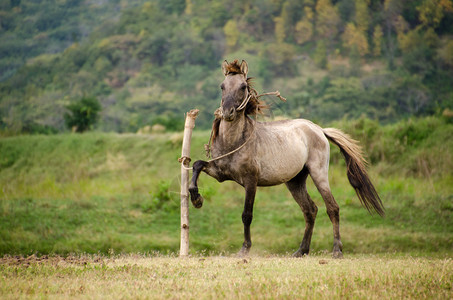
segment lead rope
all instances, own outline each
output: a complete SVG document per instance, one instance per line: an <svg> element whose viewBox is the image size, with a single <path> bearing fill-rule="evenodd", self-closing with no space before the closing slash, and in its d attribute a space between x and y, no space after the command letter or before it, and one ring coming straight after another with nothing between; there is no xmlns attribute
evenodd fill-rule
<svg viewBox="0 0 453 300"><path fill-rule="evenodd" d="M245 142L240 146L234 150L220 156L215 158L210 159L207 163L221 159L234 153L238 151L244 147L250 140L254 135L256 128L256 120L255 123L253 126L253 131Z"/></svg>
<svg viewBox="0 0 453 300"><path fill-rule="evenodd" d="M230 155L238 151L244 147L250 140L254 135L256 128L256 120L255 123L253 126L253 131L244 143L240 146L234 150L215 158L208 160L208 163L211 162L221 159ZM178 159L178 161L182 164L182 168L186 170L191 170L194 168L190 167L185 167L184 163L187 159L190 164L191 159L190 157L184 156ZM204 146L208 146L210 145L206 145ZM210 154L210 150L209 148L209 152Z"/></svg>

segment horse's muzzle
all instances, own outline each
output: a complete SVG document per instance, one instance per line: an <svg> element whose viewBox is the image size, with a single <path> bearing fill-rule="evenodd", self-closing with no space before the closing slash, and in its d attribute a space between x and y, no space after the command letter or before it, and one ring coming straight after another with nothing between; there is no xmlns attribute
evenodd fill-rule
<svg viewBox="0 0 453 300"><path fill-rule="evenodd" d="M233 121L236 117L236 109L234 107L230 107L232 108L226 109L224 107L223 112L223 119L228 122L229 122Z"/></svg>

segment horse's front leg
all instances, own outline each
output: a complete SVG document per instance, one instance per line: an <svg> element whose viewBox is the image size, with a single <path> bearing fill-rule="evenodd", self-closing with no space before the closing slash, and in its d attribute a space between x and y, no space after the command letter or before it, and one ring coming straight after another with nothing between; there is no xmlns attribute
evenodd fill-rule
<svg viewBox="0 0 453 300"><path fill-rule="evenodd" d="M197 182L200 174L209 164L209 162L200 160L196 161L193 165L193 172L192 179L189 186L189 190L191 197L192 204L193 204L195 208L201 208L203 204L203 197L199 194Z"/></svg>
<svg viewBox="0 0 453 300"><path fill-rule="evenodd" d="M255 197L257 186L257 182L251 182L244 185L245 189L245 198L244 209L242 215L242 219L244 227L244 242L242 248L239 253L240 256L244 256L248 254L252 244L251 239L250 226L252 222L253 216L253 208Z"/></svg>

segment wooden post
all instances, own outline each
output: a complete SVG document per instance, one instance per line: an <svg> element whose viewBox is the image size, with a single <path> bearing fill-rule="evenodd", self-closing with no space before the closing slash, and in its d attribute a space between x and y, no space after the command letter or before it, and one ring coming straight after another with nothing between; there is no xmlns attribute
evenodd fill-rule
<svg viewBox="0 0 453 300"><path fill-rule="evenodd" d="M181 230L180 253L180 257L188 256L189 248L189 193L188 189L189 183L189 173L190 155L190 151L192 131L195 125L195 119L197 118L199 110L198 109L194 109L187 113L185 124L184 134L182 148L182 155L180 160L181 164Z"/></svg>

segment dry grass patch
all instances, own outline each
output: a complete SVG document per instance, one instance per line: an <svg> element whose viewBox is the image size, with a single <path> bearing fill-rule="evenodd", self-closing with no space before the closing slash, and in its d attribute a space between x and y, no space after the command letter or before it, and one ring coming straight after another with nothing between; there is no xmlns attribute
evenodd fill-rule
<svg viewBox="0 0 453 300"><path fill-rule="evenodd" d="M398 257L394 255L376 256L354 256L341 260L333 260L327 255L315 255L301 259L274 256L241 258L233 257L192 257L184 259L165 256L124 255L110 258L97 256L64 258L60 257L30 258L6 257L1 260L0 269L0 295L2 299L55 297L60 298L131 298L135 299L148 298L156 299L169 298L174 299L191 298L212 299L223 298L234 299L317 298L364 298L371 299L420 298L432 298L447 299L452 298L453 263L451 258L435 259L426 258Z"/></svg>

